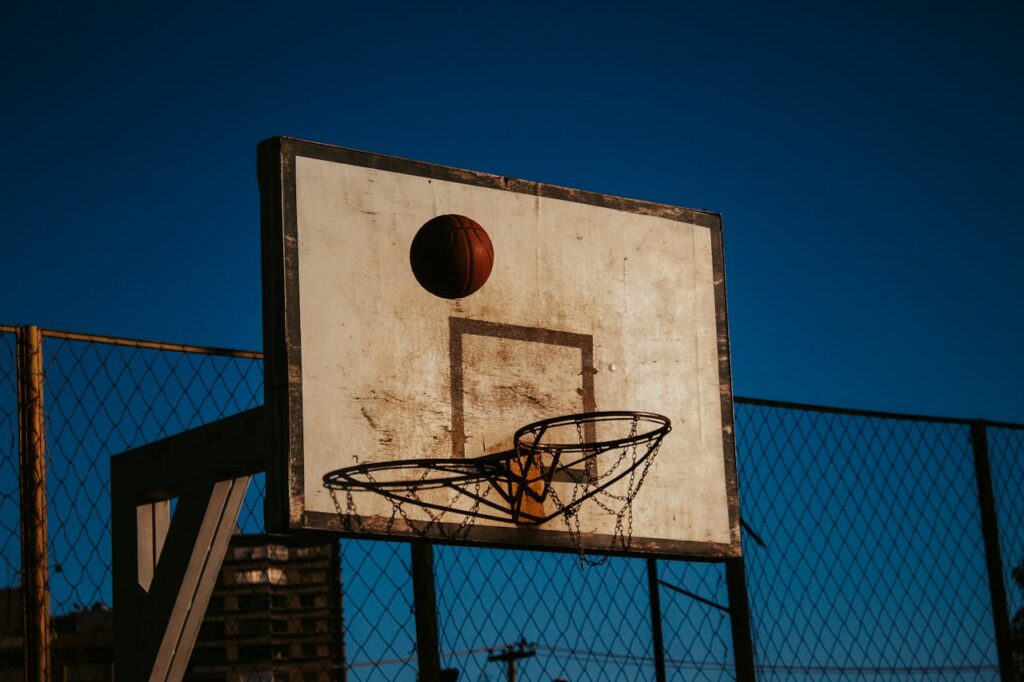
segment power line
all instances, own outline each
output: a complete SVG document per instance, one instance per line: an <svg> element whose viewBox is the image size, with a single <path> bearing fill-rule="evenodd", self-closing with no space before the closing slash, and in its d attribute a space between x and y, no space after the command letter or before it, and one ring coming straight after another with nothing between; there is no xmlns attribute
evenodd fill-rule
<svg viewBox="0 0 1024 682"><path fill-rule="evenodd" d="M757 664L758 670L776 672L814 674L844 674L867 675L890 674L925 675L998 672L998 666L989 664L966 665L912 666L828 666L808 664ZM573 657L601 661L623 661L646 665L653 665L652 657L643 655L549 646L541 644L531 644L538 652L557 657ZM732 663L718 661L667 658L665 663L673 668L699 670L706 669L731 670L735 667ZM347 663L348 668L357 668L412 663L417 659L414 655L407 657L370 660ZM493 654L494 648L479 647L475 648L442 652L442 658L457 658L483 653Z"/></svg>
<svg viewBox="0 0 1024 682"><path fill-rule="evenodd" d="M536 656L537 643L527 643L523 636L516 644L507 644L496 654L492 649L487 658L488 662L506 662L507 678L507 682L516 682L516 661Z"/></svg>

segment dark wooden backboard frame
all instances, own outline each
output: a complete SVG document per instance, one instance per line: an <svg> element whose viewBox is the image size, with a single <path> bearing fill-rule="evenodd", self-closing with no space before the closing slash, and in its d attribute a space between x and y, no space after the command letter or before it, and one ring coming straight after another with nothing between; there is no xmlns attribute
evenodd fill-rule
<svg viewBox="0 0 1024 682"><path fill-rule="evenodd" d="M675 220L708 228L711 234L725 469L731 542L658 541L634 536L629 554L716 561L741 556L738 487L736 463L722 221L720 214L448 167L284 137L264 140L258 147L258 176L260 189L266 413L270 423L271 453L267 466L266 526L272 532L307 530L352 534L336 515L306 511L304 503L302 408L302 340L300 334L296 188L295 183L296 157L309 158L580 203ZM467 544L537 549L531 542L534 531L511 528L475 527ZM364 524L359 536L393 540L403 536L372 531L373 524ZM564 532L564 548L544 548L551 551L575 551L569 532ZM551 537L559 532L544 530ZM410 532L405 539L416 539Z"/></svg>

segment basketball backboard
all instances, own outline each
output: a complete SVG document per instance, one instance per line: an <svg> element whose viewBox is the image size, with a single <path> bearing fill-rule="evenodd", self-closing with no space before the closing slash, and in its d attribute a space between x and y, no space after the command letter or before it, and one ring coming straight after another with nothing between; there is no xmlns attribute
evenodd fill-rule
<svg viewBox="0 0 1024 682"><path fill-rule="evenodd" d="M341 502L323 483L328 472L353 465L423 458L464 460L510 449L514 432L528 423L568 414L610 410L650 411L670 418L671 428L632 505L632 552L664 556L705 558L739 556L739 524L721 219L717 214L490 175L285 138L273 138L259 145L267 405L276 454L268 464L267 527L277 530L312 529L384 537L416 537L407 525L423 518L415 507L396 520L391 501L370 491L357 491ZM470 218L484 228L493 246L493 268L485 284L470 296L452 300L433 295L419 284L410 267L410 244L423 224L447 213ZM498 518L477 520L464 536L464 542L531 548L574 549L573 538L560 518L528 527ZM575 514L583 550L606 550L615 519L597 506L583 504ZM434 493L436 505L454 504L442 488Z"/></svg>

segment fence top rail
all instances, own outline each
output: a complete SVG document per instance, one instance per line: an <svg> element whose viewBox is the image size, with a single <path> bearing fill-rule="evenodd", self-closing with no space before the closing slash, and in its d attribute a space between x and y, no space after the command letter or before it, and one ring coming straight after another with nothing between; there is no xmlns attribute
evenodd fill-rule
<svg viewBox="0 0 1024 682"><path fill-rule="evenodd" d="M967 426L977 423L992 427L1020 430L1024 430L1024 424L988 420L980 418L964 418L933 416L896 412L857 409L793 402L737 396L733 399L736 403L768 407L774 407L797 410L870 418L962 425Z"/></svg>
<svg viewBox="0 0 1024 682"><path fill-rule="evenodd" d="M1024 431L1024 424L980 419L933 416L896 412L847 408L795 402L736 396L735 402L741 404L799 410L859 417L962 425L967 426L977 423L992 427ZM42 337L148 349L253 359L263 359L263 352L255 351L164 342L49 329L42 329ZM18 326L0 324L0 333L16 333Z"/></svg>
<svg viewBox="0 0 1024 682"><path fill-rule="evenodd" d="M252 359L261 359L264 355L258 351L254 351L154 341L130 338L101 335L49 329L41 329L41 333L44 338L50 338L147 349ZM0 325L0 333L16 333L20 327L12 325Z"/></svg>

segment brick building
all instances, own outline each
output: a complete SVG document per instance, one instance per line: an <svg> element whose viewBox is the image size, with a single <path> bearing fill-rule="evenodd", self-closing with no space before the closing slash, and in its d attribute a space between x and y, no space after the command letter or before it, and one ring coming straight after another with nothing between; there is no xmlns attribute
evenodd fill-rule
<svg viewBox="0 0 1024 682"><path fill-rule="evenodd" d="M340 560L337 541L266 535L236 535L232 539L197 640L185 679L206 682L333 682L345 679ZM52 618L54 679L59 681L104 682L113 680L113 612L99 603L90 608ZM0 682L23 679L22 610L19 588L0 589Z"/></svg>
<svg viewBox="0 0 1024 682"><path fill-rule="evenodd" d="M344 680L340 557L336 540L326 542L294 537L258 535L236 535L232 540L195 647L186 679L195 681L254 682L258 681L317 682Z"/></svg>

